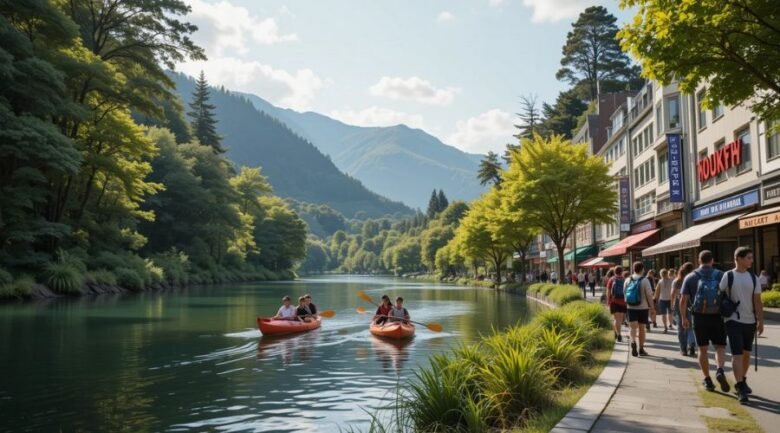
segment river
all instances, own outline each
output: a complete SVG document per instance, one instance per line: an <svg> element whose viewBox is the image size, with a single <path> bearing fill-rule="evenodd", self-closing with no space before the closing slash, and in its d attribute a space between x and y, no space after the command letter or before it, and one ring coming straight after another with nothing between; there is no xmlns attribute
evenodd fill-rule
<svg viewBox="0 0 780 433"><path fill-rule="evenodd" d="M334 276L289 282L252 284L187 289L169 293L149 292L127 295L110 295L0 305L0 431L192 432L196 431L253 432L328 432L366 427L371 413L391 400L399 383L403 386L419 365L427 365L428 356L464 342L475 341L495 328L529 320L538 307L519 296L485 289L458 287L387 278ZM369 317L355 313L356 306L371 308L355 295L361 289L377 300L384 293L403 296L413 320L441 323L445 331L437 334L418 326L415 338L403 346L371 337L367 328ZM324 320L321 329L285 339L262 337L255 325L256 316L274 314L283 295L297 296L309 292L320 309L334 309L337 316Z"/></svg>

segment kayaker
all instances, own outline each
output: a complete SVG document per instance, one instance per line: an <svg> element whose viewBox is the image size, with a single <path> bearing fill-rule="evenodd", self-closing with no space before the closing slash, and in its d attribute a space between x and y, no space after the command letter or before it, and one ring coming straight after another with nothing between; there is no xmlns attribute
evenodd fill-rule
<svg viewBox="0 0 780 433"><path fill-rule="evenodd" d="M316 305L312 303L312 298L310 294L305 294L304 297L306 305L306 307L308 311L312 316L316 316L318 311Z"/></svg>
<svg viewBox="0 0 780 433"><path fill-rule="evenodd" d="M296 316L298 320L302 321L307 323L313 321L311 314L307 308L306 301L304 296L300 296L298 299L298 307L296 311Z"/></svg>
<svg viewBox="0 0 780 433"><path fill-rule="evenodd" d="M376 311L374 318L376 324L380 325L384 323L388 320L388 316L392 308L392 303L388 295L382 295L381 302Z"/></svg>
<svg viewBox="0 0 780 433"><path fill-rule="evenodd" d="M295 319L296 313L295 308L291 306L291 298L288 296L284 296L282 300L283 304L279 309L277 313L272 319L291 320Z"/></svg>
<svg viewBox="0 0 780 433"><path fill-rule="evenodd" d="M404 300L399 295L396 299L395 305L391 307L391 309L388 315L391 321L399 321L403 318L405 322L411 319L407 309L403 305Z"/></svg>

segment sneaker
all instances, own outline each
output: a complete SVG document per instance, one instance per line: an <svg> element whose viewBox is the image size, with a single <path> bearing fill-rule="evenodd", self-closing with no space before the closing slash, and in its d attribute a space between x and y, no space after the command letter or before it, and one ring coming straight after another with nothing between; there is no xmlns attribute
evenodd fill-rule
<svg viewBox="0 0 780 433"><path fill-rule="evenodd" d="M670 324L668 328L669 328L670 331L674 331L675 329L674 325L672 324Z"/></svg>
<svg viewBox="0 0 780 433"><path fill-rule="evenodd" d="M668 329L666 326L663 331L664 334L667 334L668 333Z"/></svg>
<svg viewBox="0 0 780 433"><path fill-rule="evenodd" d="M688 352L687 348L684 347L680 349L680 352L682 356L688 356Z"/></svg>
<svg viewBox="0 0 780 433"><path fill-rule="evenodd" d="M725 392L729 392L730 390L730 386L727 380L724 372L722 368L718 368L717 371L716 375L716 379L719 383L722 391Z"/></svg>
<svg viewBox="0 0 780 433"><path fill-rule="evenodd" d="M632 356L637 357L638 355L636 342L632 342L631 345Z"/></svg>
<svg viewBox="0 0 780 433"><path fill-rule="evenodd" d="M696 350L696 346L694 345L690 345L688 352L691 357L695 357L697 355Z"/></svg>
<svg viewBox="0 0 780 433"><path fill-rule="evenodd" d="M710 377L706 377L703 381L703 386L709 391L713 391L715 390L715 386L711 378Z"/></svg>
<svg viewBox="0 0 780 433"><path fill-rule="evenodd" d="M735 383L735 387L737 391L737 397L739 402L743 404L747 403L749 400L747 390L745 389L745 385L743 382Z"/></svg>
<svg viewBox="0 0 780 433"><path fill-rule="evenodd" d="M653 322L653 328L658 328L658 326L656 322Z"/></svg>
<svg viewBox="0 0 780 433"><path fill-rule="evenodd" d="M745 390L747 394L752 394L753 392L751 388L748 385L746 381L746 377L744 377L742 382L744 389Z"/></svg>
<svg viewBox="0 0 780 433"><path fill-rule="evenodd" d="M645 348L640 348L638 353L639 353L640 356L649 356L649 354L643 349Z"/></svg>
<svg viewBox="0 0 780 433"><path fill-rule="evenodd" d="M617 341L621 343L623 342L622 335L619 334L617 338Z"/></svg>

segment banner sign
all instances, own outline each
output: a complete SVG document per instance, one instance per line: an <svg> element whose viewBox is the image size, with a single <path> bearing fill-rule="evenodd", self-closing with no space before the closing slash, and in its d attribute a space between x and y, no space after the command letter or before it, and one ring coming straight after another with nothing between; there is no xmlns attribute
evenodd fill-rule
<svg viewBox="0 0 780 433"><path fill-rule="evenodd" d="M682 151L681 138L680 134L667 134L668 152L668 168L669 190L669 200L671 204L677 202L681 203L685 201L684 194L684 178L682 160Z"/></svg>
<svg viewBox="0 0 780 433"><path fill-rule="evenodd" d="M630 224L631 220L630 216L630 191L629 180L628 176L621 176L619 179L619 198L620 216L620 220L621 226Z"/></svg>
<svg viewBox="0 0 780 433"><path fill-rule="evenodd" d="M706 205L697 207L692 210L693 220L697 221L737 210L755 205L759 203L759 195L758 190L753 190L748 192Z"/></svg>

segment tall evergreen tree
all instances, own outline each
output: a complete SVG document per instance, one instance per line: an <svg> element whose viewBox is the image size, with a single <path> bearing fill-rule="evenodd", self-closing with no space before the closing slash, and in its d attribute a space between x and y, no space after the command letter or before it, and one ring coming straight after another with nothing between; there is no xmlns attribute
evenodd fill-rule
<svg viewBox="0 0 780 433"><path fill-rule="evenodd" d="M433 189L429 202L427 210L426 215L429 219L433 219L438 212L439 206L437 190Z"/></svg>
<svg viewBox="0 0 780 433"><path fill-rule="evenodd" d="M547 135L563 135L566 139L571 139L573 130L576 128L578 118L587 109L587 105L578 94L582 93L575 88L560 92L553 105L544 103L542 107L544 118L542 128Z"/></svg>
<svg viewBox="0 0 780 433"><path fill-rule="evenodd" d="M491 183L497 186L501 181L501 167L498 156L495 152L489 151L485 158L481 160L477 176L483 186Z"/></svg>
<svg viewBox="0 0 780 433"><path fill-rule="evenodd" d="M193 94L193 98L190 104L191 111L186 114L192 118L192 132L198 139L202 145L210 146L216 153L225 153L221 145L221 138L216 131L216 122L214 111L216 107L209 103L210 95L209 87L202 70L196 83L196 88Z"/></svg>
<svg viewBox="0 0 780 433"><path fill-rule="evenodd" d="M539 108L536 95L529 95L520 97L521 111L517 115L521 123L514 125L520 131L513 137L520 139L533 137L534 133L538 133L542 120L542 115Z"/></svg>
<svg viewBox="0 0 780 433"><path fill-rule="evenodd" d="M449 202L443 190L439 190L438 197L437 196L438 212L436 213L439 213L443 211L448 207L449 203Z"/></svg>
<svg viewBox="0 0 780 433"><path fill-rule="evenodd" d="M573 85L579 85L584 87L587 95L591 100L596 99L599 92L618 90L627 84L633 87L639 84L639 67L631 65L628 56L622 52L616 37L618 30L616 24L617 18L601 6L592 6L582 12L568 34L566 42L563 48L563 57L561 61L561 68L556 74L556 78L568 82Z"/></svg>

